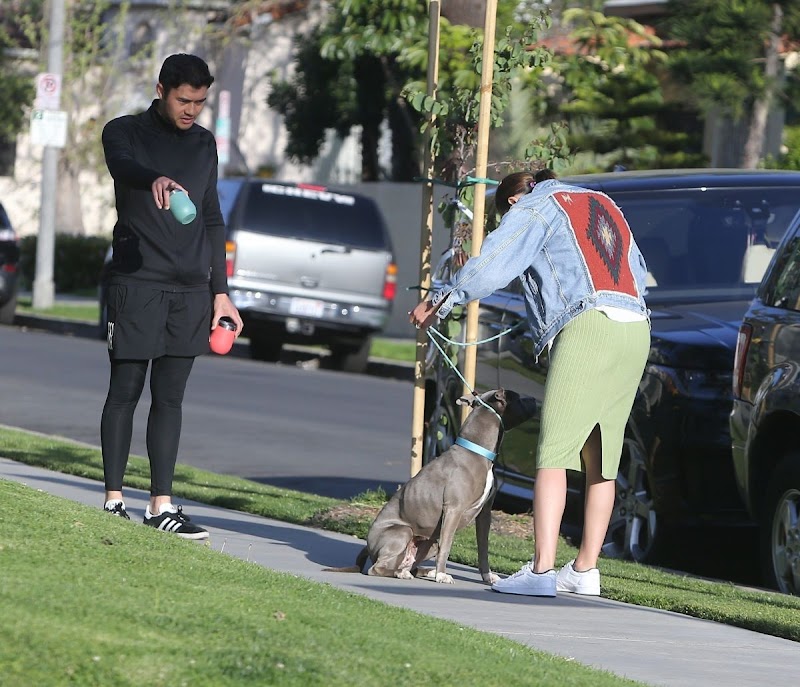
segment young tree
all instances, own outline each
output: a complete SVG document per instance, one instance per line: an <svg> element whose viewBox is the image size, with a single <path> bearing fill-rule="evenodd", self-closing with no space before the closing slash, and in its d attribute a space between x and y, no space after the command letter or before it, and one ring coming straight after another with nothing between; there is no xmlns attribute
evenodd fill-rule
<svg viewBox="0 0 800 687"><path fill-rule="evenodd" d="M428 97L421 82L411 84L403 91L413 108L421 113L436 115L432 133L432 143L439 174L447 181L458 182L474 168L478 132L480 97L480 77L483 67L483 32L474 31L468 52L469 60L452 80L441 79L440 88L435 99ZM552 54L548 49L536 45L539 31L549 23L549 16L543 15L520 31L511 26L505 28L504 34L495 44L492 88L489 114L490 128L498 128L504 125L503 114L509 105L512 89L519 84L520 75L540 75L552 60ZM531 141L525 154L526 161L509 162L507 166L525 166L528 159L535 158L540 166L549 166L564 159L568 154L564 132L557 126L546 140Z"/></svg>

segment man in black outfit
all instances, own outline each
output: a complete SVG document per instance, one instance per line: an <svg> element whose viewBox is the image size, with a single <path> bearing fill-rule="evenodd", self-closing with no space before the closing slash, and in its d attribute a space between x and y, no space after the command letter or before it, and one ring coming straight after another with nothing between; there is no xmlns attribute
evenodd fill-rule
<svg viewBox="0 0 800 687"><path fill-rule="evenodd" d="M144 524L191 539L207 539L208 532L195 524L170 499L180 436L184 390L195 357L209 351L209 334L223 315L235 320L237 337L243 328L240 315L228 297L225 255L225 230L217 193L217 153L214 135L194 122L206 103L207 91L214 81L205 62L195 55L175 54L164 61L156 87L157 99L142 114L119 117L106 124L102 136L106 162L114 183L118 219L113 231L113 251L108 290L108 347L111 364L110 385L101 420L101 438L105 478L105 511L128 518L122 496L122 485L130 448L134 412L142 391L150 361L150 387L152 399L147 426L147 447L151 471L150 501L144 516ZM184 226L169 211L171 191L185 191L197 207L196 219Z"/></svg>

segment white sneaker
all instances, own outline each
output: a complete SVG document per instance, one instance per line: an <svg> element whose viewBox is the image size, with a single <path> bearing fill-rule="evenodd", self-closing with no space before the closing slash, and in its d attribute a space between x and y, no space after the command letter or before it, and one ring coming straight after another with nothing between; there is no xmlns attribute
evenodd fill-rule
<svg viewBox="0 0 800 687"><path fill-rule="evenodd" d="M563 566L557 575L557 592L569 592L583 595L596 596L600 596L600 574L598 568L592 568L586 571L579 572L574 569L573 565L575 561L573 560Z"/></svg>
<svg viewBox="0 0 800 687"><path fill-rule="evenodd" d="M491 585L492 590L502 593L546 597L556 597L556 573L554 569L543 573L535 573L530 562L519 571L504 579L498 581Z"/></svg>

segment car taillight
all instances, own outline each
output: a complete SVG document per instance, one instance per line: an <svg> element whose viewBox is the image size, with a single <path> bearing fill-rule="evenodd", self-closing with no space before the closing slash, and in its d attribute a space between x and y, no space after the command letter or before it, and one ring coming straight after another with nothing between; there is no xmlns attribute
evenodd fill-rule
<svg viewBox="0 0 800 687"><path fill-rule="evenodd" d="M16 263L4 263L2 266L2 270L8 273L12 273L12 274L17 272L17 267Z"/></svg>
<svg viewBox="0 0 800 687"><path fill-rule="evenodd" d="M236 251L236 246L235 242L231 241L226 241L226 273L227 277L233 276L234 270L235 255Z"/></svg>
<svg viewBox="0 0 800 687"><path fill-rule="evenodd" d="M740 327L737 339L733 376L733 394L734 398L740 398L743 386L743 380L746 358L752 334L752 326L744 322Z"/></svg>
<svg viewBox="0 0 800 687"><path fill-rule="evenodd" d="M387 266L385 280L383 288L382 297L387 300L392 300L396 297L397 283L397 267L395 263L391 263Z"/></svg>

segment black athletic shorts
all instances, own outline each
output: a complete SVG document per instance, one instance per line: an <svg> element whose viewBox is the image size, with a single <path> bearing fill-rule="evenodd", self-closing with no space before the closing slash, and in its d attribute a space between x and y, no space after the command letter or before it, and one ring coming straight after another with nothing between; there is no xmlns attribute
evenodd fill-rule
<svg viewBox="0 0 800 687"><path fill-rule="evenodd" d="M135 285L114 283L109 286L107 302L108 314L107 343L111 359L151 360L165 355L193 357L209 352L209 338L212 315L212 297L208 285L198 290L181 291L165 290L155 285Z"/></svg>

